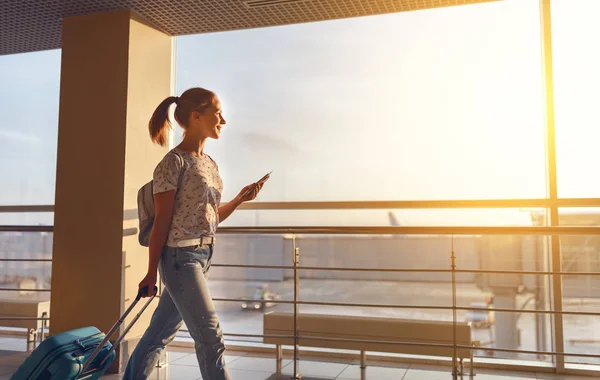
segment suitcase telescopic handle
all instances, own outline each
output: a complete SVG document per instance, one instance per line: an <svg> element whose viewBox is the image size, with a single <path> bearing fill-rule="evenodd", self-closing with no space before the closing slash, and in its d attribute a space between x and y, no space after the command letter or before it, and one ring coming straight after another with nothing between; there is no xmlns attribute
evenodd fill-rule
<svg viewBox="0 0 600 380"><path fill-rule="evenodd" d="M136 298L124 313L108 332L105 337L92 354L85 362L80 377L87 375L86 371L100 352L106 343L118 328L122 325L126 318L137 304L143 297L148 295L148 287L144 287L138 291ZM99 366L102 366L108 358L121 342L125 336L137 321L156 296L157 288L155 285L153 293L129 325L125 329L123 333L119 336Z"/></svg>

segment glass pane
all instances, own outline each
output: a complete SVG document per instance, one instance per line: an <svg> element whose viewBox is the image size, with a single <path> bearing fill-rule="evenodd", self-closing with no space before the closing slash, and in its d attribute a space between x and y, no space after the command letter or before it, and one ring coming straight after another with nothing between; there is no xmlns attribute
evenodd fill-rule
<svg viewBox="0 0 600 380"><path fill-rule="evenodd" d="M486 273L480 271L547 271L547 236L446 236L304 235L297 235L296 242L300 255L300 300L305 302L357 304L354 306L328 305L300 305L301 313L391 318L449 322L453 320L451 309L433 309L428 307L452 307L453 294L450 256L454 245L457 268L462 271L456 275L457 321L472 323L472 340L481 343L475 354L490 359L512 359L550 362L553 358L539 355L495 352L491 348L550 351L552 339L549 314L537 314L532 311L550 310L548 298L550 275ZM210 276L213 295L217 297L238 298L253 292L260 294L263 285L283 300L293 300L293 270L288 269L229 268L217 266L223 264L292 266L292 235L233 235L223 234L219 236ZM224 332L262 334L262 313L243 308L239 302L219 303L219 314L223 320ZM293 311L291 304L274 304L263 310L279 311ZM395 272L391 269L425 270L425 272ZM514 312L495 312L494 309L514 309ZM384 307L383 305L410 306L402 308ZM372 269L383 269L387 272L377 272ZM240 322L248 320L248 326ZM468 310L472 308L489 310Z"/></svg>
<svg viewBox="0 0 600 380"><path fill-rule="evenodd" d="M50 312L50 304L51 268L53 234L44 232L0 232L0 309L3 318L16 317L41 317L43 312ZM8 331L11 336L15 330L25 333L29 329L42 327L42 321L28 321L14 319L0 321L0 333ZM30 350L35 347L27 346L25 336L11 338L7 337L2 337L2 349L21 351ZM37 313L30 314L32 310L37 310Z"/></svg>
<svg viewBox="0 0 600 380"><path fill-rule="evenodd" d="M600 85L600 73L597 68L600 64L600 51L589 47L596 44L597 37L600 33L600 27L595 16L600 12L600 2L593 0L552 0L553 51L555 90L555 113L557 148L558 192L560 197L597 197L600 192L600 179L590 172L600 165L600 156L596 155L597 148L596 143L600 137L600 130L596 127L600 121L600 116L597 111L600 100L600 94L597 90Z"/></svg>
<svg viewBox="0 0 600 380"><path fill-rule="evenodd" d="M8 261L11 260L51 260L52 256L53 234L46 232L0 232L0 276L1 287L13 289L24 288L31 289L49 289L51 278L51 263L42 261ZM2 297L19 295L19 292L7 291L2 293Z"/></svg>
<svg viewBox="0 0 600 380"><path fill-rule="evenodd" d="M0 176L3 180L0 189L0 203L5 205L24 204L53 204L55 183L60 71L60 49L33 53L0 56L0 73L1 93L0 112L3 116L0 125Z"/></svg>
<svg viewBox="0 0 600 380"><path fill-rule="evenodd" d="M565 311L577 312L596 313L596 315L564 315L564 343L566 352L600 355L600 326L598 322L600 318L600 301L598 296L600 288L600 238L596 235L561 236L562 267L564 272L574 273L571 275L563 275L563 307ZM585 358L567 356L565 362L574 363L600 364L600 358Z"/></svg>
<svg viewBox="0 0 600 380"><path fill-rule="evenodd" d="M490 349L495 348L514 350L545 351L550 350L552 338L550 314L537 314L533 311L550 310L549 287L550 276L529 274L493 273L496 271L506 272L523 271L547 271L548 265L547 236L516 236L489 235L476 237L477 249L475 257L470 260L465 260L461 263L458 259L466 254L456 247L457 265L459 269L480 271L472 274L460 274L456 280L464 279L465 276L473 276L471 280L478 290L484 292L485 297L473 298L470 304L461 306L491 309L488 313L478 310L468 311L464 318L471 321L475 331L474 336L481 341L482 349L476 351L476 356L499 359L515 359L519 360L552 361L552 357L540 355L494 351ZM512 309L516 312L499 312L492 309Z"/></svg>
<svg viewBox="0 0 600 380"><path fill-rule="evenodd" d="M521 198L545 196L544 133L542 115L538 0L520 0L416 12L411 12L269 28L179 37L177 53L177 93L198 85L215 90L221 99L227 124L219 142L209 142L206 149L219 163L225 182L224 199L231 199L244 186L273 170L273 175L263 190L262 201L317 200Z"/></svg>

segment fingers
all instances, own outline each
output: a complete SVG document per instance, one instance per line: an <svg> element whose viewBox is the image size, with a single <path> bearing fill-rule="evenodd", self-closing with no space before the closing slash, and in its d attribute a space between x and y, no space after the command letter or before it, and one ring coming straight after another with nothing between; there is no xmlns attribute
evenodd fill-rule
<svg viewBox="0 0 600 380"><path fill-rule="evenodd" d="M253 183L243 188L242 192L244 195L242 199L244 200L242 201L250 201L255 199L258 195L264 185L264 183Z"/></svg>
<svg viewBox="0 0 600 380"><path fill-rule="evenodd" d="M138 291L138 295L142 298L144 298L152 296L157 294L158 289L154 282L152 283L143 281L139 284Z"/></svg>
<svg viewBox="0 0 600 380"><path fill-rule="evenodd" d="M252 199L255 199L258 195L262 188L264 184L265 183L261 183L257 186L256 186L253 192L253 196Z"/></svg>
<svg viewBox="0 0 600 380"><path fill-rule="evenodd" d="M250 200L254 200L257 197L259 188L257 187L259 186L256 186L251 193L251 195Z"/></svg>

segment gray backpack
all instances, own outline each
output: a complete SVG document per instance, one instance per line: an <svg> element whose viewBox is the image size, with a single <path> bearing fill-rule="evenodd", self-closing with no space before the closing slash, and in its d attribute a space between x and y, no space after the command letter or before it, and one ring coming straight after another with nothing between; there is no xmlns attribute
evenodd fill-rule
<svg viewBox="0 0 600 380"><path fill-rule="evenodd" d="M138 240L141 245L145 247L149 247L149 238L153 227L155 216L155 210L153 188L153 179L148 182L139 189L137 198L139 227ZM179 152L173 151L182 161L182 169L179 174L177 187L177 191L179 191L185 168L185 161Z"/></svg>

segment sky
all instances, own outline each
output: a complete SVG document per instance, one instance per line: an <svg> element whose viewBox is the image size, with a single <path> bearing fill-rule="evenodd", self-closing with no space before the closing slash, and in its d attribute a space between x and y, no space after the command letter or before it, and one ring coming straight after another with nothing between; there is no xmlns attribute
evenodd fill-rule
<svg viewBox="0 0 600 380"><path fill-rule="evenodd" d="M178 37L176 41L176 93L197 85L216 91L222 102L227 123L220 140L207 143L207 151L219 164L225 184L224 201L232 198L244 186L273 171L258 201L301 201L535 198L546 196L544 134L539 12L537 0L508 0L501 2L278 27ZM0 189L0 204L53 204L60 66L60 50L0 57L0 108L4 117L0 127L0 174L5 180ZM600 28L593 16L600 10L598 0L553 0L554 51L559 191L561 197L596 197L600 192L600 182L593 170L600 161L595 151L599 135L597 114L600 54L594 47ZM369 211L237 212L230 224L387 224L387 210ZM527 224L528 216L518 210L451 211L396 211L399 221L405 224Z"/></svg>

